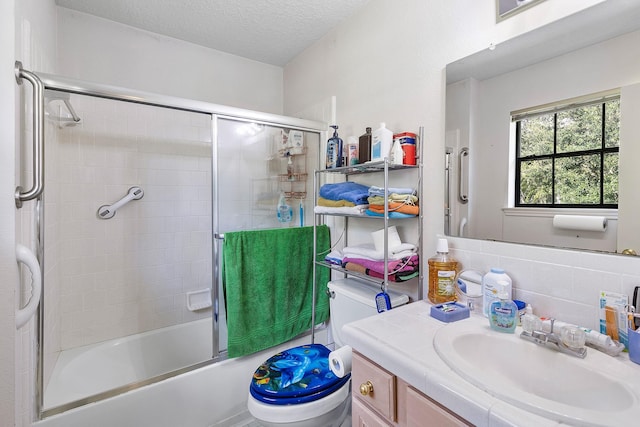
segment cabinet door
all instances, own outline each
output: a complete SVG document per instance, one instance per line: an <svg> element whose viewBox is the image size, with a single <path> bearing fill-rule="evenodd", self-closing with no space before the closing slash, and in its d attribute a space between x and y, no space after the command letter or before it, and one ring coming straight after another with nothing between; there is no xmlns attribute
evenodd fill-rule
<svg viewBox="0 0 640 427"><path fill-rule="evenodd" d="M395 381L396 377L391 374L372 362L356 353L353 354L352 383L352 391L354 399L360 399L367 404L374 408L382 415L391 421L396 421L396 408ZM368 385L370 389L365 395L361 394L360 389L361 385Z"/></svg>
<svg viewBox="0 0 640 427"><path fill-rule="evenodd" d="M469 426L469 424L419 392L411 387L408 386L406 396L406 407L407 427L422 427L427 426L452 427Z"/></svg>
<svg viewBox="0 0 640 427"><path fill-rule="evenodd" d="M377 415L363 403L356 398L354 398L352 404L352 427L390 427L391 425Z"/></svg>

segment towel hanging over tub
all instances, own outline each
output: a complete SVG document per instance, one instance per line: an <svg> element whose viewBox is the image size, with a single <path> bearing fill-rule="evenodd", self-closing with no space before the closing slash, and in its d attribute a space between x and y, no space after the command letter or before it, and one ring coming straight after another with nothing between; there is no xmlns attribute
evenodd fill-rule
<svg viewBox="0 0 640 427"><path fill-rule="evenodd" d="M229 357L237 357L263 350L287 341L311 328L311 318L313 275L313 227L290 228L229 232L224 234L223 253L224 285L226 301ZM319 266L316 273L316 324L329 319L329 301L325 291L329 276L329 268ZM330 248L329 228L325 225L317 226L318 258L321 261Z"/></svg>

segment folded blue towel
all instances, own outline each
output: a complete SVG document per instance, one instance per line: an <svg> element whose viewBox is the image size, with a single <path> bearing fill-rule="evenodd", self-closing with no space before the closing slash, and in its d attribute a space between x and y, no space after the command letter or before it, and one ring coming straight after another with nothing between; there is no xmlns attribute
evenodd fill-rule
<svg viewBox="0 0 640 427"><path fill-rule="evenodd" d="M346 200L358 205L363 205L368 204L367 200L369 187L364 185L353 182L341 182L343 183L325 184L320 188L319 196L329 200Z"/></svg>

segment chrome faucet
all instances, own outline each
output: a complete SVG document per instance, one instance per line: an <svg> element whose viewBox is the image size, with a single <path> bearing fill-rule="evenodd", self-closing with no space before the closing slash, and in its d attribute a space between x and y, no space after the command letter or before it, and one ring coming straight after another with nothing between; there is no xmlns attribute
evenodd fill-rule
<svg viewBox="0 0 640 427"><path fill-rule="evenodd" d="M566 354L585 359L587 350L585 346L577 347L569 347L560 336L554 332L554 325L555 319L550 319L551 324L551 328L549 332L535 329L530 331L524 330L520 335L521 338L556 350Z"/></svg>

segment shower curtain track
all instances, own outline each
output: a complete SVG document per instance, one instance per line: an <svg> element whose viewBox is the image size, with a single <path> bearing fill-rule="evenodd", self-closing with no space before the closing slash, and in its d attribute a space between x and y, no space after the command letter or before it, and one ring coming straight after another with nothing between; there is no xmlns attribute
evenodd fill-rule
<svg viewBox="0 0 640 427"><path fill-rule="evenodd" d="M21 187L16 188L15 199L16 207L21 208L24 201L35 199L39 217L44 219L44 208L43 197L44 193L45 115L45 91L49 90L140 104L177 110L211 115L214 122L212 126L213 142L217 138L216 119L227 119L283 127L289 129L318 133L325 140L328 127L326 123L249 110L202 101L187 99L69 78L51 74L29 71L23 68L20 61L15 61L15 73L17 84L22 84L23 78L33 85L33 188L25 192ZM42 353L44 346L44 301L40 301L38 313L38 332L36 387L38 418L54 415L73 408L119 394L120 390L114 390L99 396L92 396L70 404L43 410L43 373L44 366ZM219 251L214 243L214 283L211 285L215 307L219 299L217 281L220 260ZM219 350L218 341L213 339L213 358L196 366L196 368L225 359ZM43 239L37 239L35 251L40 265L44 265L44 250ZM218 233L217 214L214 209L213 218L214 241L223 238L223 234ZM137 384L127 386L122 389L130 390L148 384L158 379L150 379ZM38 221L35 226L35 235L44 236L43 221ZM213 206L218 206L218 193L215 182L212 202ZM216 150L213 150L213 163L212 176L217 176L216 161ZM69 108L73 122L79 122L78 117L73 108ZM217 316L213 316L214 334L219 330ZM46 285L42 276L43 292ZM185 370L181 369L178 374Z"/></svg>

